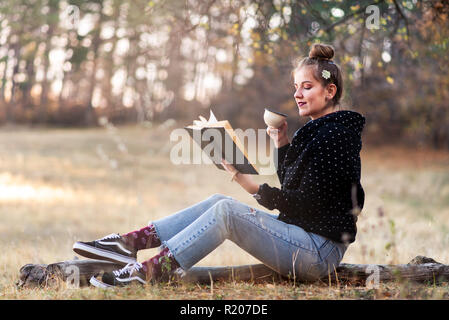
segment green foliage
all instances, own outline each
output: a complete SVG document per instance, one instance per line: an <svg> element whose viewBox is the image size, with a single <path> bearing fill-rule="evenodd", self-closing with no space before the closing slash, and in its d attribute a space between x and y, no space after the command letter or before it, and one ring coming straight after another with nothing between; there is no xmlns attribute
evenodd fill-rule
<svg viewBox="0 0 449 320"><path fill-rule="evenodd" d="M159 264L161 264L161 268L163 273L170 273L172 270L172 260L170 257L166 256L163 256L159 258Z"/></svg>

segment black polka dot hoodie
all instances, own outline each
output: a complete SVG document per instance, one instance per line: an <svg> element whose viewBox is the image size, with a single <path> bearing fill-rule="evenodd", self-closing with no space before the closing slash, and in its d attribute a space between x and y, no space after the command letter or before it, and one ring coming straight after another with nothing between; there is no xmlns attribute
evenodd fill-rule
<svg viewBox="0 0 449 320"><path fill-rule="evenodd" d="M272 187L265 183L261 185L258 192L255 196L259 204L271 210L278 209L280 213L278 219L287 223L297 225L306 231L318 234L335 241L348 244L355 241L357 216L363 207L365 195L360 182L361 173L360 151L362 146L361 135L365 122L365 118L357 112L345 110L334 112L308 122L301 128L296 131L290 144L284 146L278 149L277 173L282 188Z"/></svg>

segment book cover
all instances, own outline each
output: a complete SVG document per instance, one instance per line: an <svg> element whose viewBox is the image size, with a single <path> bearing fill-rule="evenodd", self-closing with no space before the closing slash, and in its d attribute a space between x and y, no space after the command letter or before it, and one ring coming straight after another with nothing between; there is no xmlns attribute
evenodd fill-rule
<svg viewBox="0 0 449 320"><path fill-rule="evenodd" d="M215 165L221 170L225 170L221 163L222 158L231 164L240 172L246 174L258 174L258 171L255 166L249 159L247 152L244 146L240 141L229 122L228 120L221 121L217 121L212 111L210 111L210 117L208 121L204 117L200 116L200 120L194 120L194 124L189 126L185 127L193 141L198 144L202 151L206 153Z"/></svg>

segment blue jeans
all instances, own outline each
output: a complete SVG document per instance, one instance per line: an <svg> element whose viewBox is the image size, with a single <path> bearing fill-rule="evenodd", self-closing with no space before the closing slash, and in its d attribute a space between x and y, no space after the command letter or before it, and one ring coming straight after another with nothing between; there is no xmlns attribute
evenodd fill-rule
<svg viewBox="0 0 449 320"><path fill-rule="evenodd" d="M187 270L219 246L224 240L228 239L272 269L284 276L294 277L299 280L315 280L325 276L336 268L342 259L347 247L343 243L338 243L316 234L307 232L300 227L277 220L277 216L251 207L230 197L216 194L207 199L167 217L152 222L163 245L169 248L174 257L183 270Z"/></svg>

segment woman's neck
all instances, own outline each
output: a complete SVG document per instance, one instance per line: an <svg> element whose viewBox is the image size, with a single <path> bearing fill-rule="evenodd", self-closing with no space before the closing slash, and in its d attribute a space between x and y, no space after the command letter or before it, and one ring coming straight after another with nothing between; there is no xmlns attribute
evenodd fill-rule
<svg viewBox="0 0 449 320"><path fill-rule="evenodd" d="M314 120L322 117L328 114L335 112L339 110L339 106L338 105L334 105L329 107L328 107L323 110L320 114L316 115L317 114L313 115L310 116L311 120Z"/></svg>

